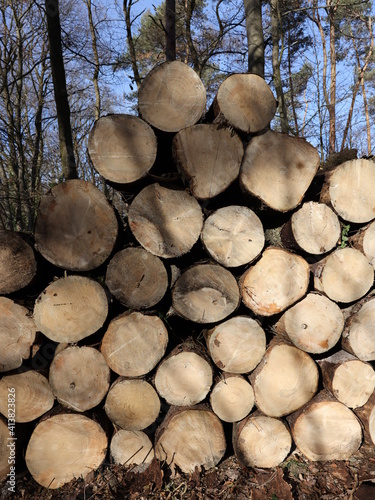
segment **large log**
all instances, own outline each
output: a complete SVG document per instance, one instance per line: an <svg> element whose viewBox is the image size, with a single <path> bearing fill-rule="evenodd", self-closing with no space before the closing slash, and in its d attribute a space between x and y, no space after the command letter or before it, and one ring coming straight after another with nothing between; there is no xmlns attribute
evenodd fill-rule
<svg viewBox="0 0 375 500"><path fill-rule="evenodd" d="M59 414L43 420L35 427L27 447L25 457L27 467L34 479L45 488L56 489L76 478L84 478L91 472L99 467L105 458L108 444L106 434L99 424L85 416L77 414Z"/></svg>
<svg viewBox="0 0 375 500"><path fill-rule="evenodd" d="M30 314L29 310L10 299L5 297L0 297L0 372L8 371L19 368L22 364L23 360L29 358L31 354L31 347L35 340L36 334L36 328L35 323Z"/></svg>
<svg viewBox="0 0 375 500"><path fill-rule="evenodd" d="M186 64L179 61L168 61L154 67L146 76L143 80L138 93L138 108L142 118L156 128L162 131L169 132L177 132L186 127L196 124L204 112L206 104L206 93L204 85L195 71Z"/></svg>
<svg viewBox="0 0 375 500"><path fill-rule="evenodd" d="M259 199L272 209L282 212L287 212L298 206L301 202L319 167L320 159L317 150L304 139L295 137L270 130L264 134L254 137L246 147L239 179L243 189Z"/></svg>
<svg viewBox="0 0 375 500"><path fill-rule="evenodd" d="M98 331L103 326L108 314L108 299L102 286L92 279L82 276L72 275L54 281L40 294L35 303L33 316L37 327L47 338L60 343L65 342L70 343L79 341Z"/></svg>
<svg viewBox="0 0 375 500"><path fill-rule="evenodd" d="M203 215L199 204L196 199L183 190L167 188L155 183L143 189L135 198L130 205L128 218L131 231L140 244L147 250L157 256L165 258L178 257L189 252L198 239L203 225Z"/></svg>
<svg viewBox="0 0 375 500"><path fill-rule="evenodd" d="M110 453L115 464L125 465L129 467L132 466L132 471L139 471L143 470L150 464L154 457L154 451L152 443L147 434L141 431L128 431L120 428L112 437L110 445Z"/></svg>
<svg viewBox="0 0 375 500"><path fill-rule="evenodd" d="M189 187L190 192L198 199L210 199L221 193L238 177L244 152L243 144L239 137L228 128L212 124L199 124L184 129L175 135L172 145L172 151L177 166L185 182Z"/></svg>
<svg viewBox="0 0 375 500"><path fill-rule="evenodd" d="M152 315L147 315L137 312L127 313L118 316L111 321L103 337L101 345L101 351L109 367L116 373L122 376L129 377L137 377L145 375L153 369L164 355L168 344L168 332L163 322L158 316Z"/></svg>
<svg viewBox="0 0 375 500"><path fill-rule="evenodd" d="M42 197L38 210L35 229L35 247L48 261L57 266L65 269L77 271L85 271L97 268L108 258L114 247L118 232L118 224L115 213L104 194L92 184L78 179L74 179L54 186L49 192Z"/></svg>
<svg viewBox="0 0 375 500"><path fill-rule="evenodd" d="M88 151L96 171L106 179L115 183L126 184L139 180L147 174L155 162L157 150L157 140L153 129L145 122L136 116L124 114L114 114L99 118L90 132L88 139Z"/></svg>
<svg viewBox="0 0 375 500"><path fill-rule="evenodd" d="M342 336L342 348L363 361L375 361L375 338L374 334L375 314L375 298L374 293L371 293L355 304L351 310L345 322L344 330Z"/></svg>
<svg viewBox="0 0 375 500"><path fill-rule="evenodd" d="M242 276L240 282L240 288L243 302L250 309L257 314L264 316L270 316L282 312L305 295L308 289L310 269L308 263L301 257L297 255L280 248L272 248L268 247L263 253L261 258L255 265L250 267Z"/></svg>
<svg viewBox="0 0 375 500"><path fill-rule="evenodd" d="M173 469L177 466L184 473L194 473L196 466L199 470L202 467L207 470L216 466L222 458L226 449L226 444L223 426L219 418L211 411L203 405L199 405L189 408L178 408L172 407L161 425L157 430L155 436L155 455L160 461L165 462Z"/></svg>
<svg viewBox="0 0 375 500"><path fill-rule="evenodd" d="M237 316L229 319L209 330L205 330L204 334L208 351L212 359L218 368L225 372L230 373L243 374L251 372L260 362L266 351L266 336L264 331L257 321L251 317L243 316Z"/></svg>
<svg viewBox="0 0 375 500"><path fill-rule="evenodd" d="M204 224L201 236L202 242L210 256L223 266L228 267L235 267L251 263L259 256L264 246L265 238L262 223L256 214L247 207L233 205L226 207L220 208L208 217Z"/></svg>
<svg viewBox="0 0 375 500"><path fill-rule="evenodd" d="M359 231L349 238L349 244L354 248L362 252L367 258L375 268L375 221L363 227Z"/></svg>
<svg viewBox="0 0 375 500"><path fill-rule="evenodd" d="M29 284L36 274L37 266L33 249L20 235L11 231L4 230L0 230L0 267L1 271L0 294L8 294L20 290Z"/></svg>
<svg viewBox="0 0 375 500"><path fill-rule="evenodd" d="M241 375L233 374L227 374L223 373L213 387L210 394L210 405L215 414L224 422L237 422L243 419L249 414L253 407L254 403L254 393L252 387Z"/></svg>

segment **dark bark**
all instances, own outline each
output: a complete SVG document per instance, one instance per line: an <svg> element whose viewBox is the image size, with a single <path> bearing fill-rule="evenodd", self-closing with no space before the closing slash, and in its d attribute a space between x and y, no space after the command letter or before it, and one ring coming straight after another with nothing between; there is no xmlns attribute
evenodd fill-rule
<svg viewBox="0 0 375 500"><path fill-rule="evenodd" d="M176 58L176 9L175 0L166 0L166 18L165 23L166 21L166 61L174 61Z"/></svg>
<svg viewBox="0 0 375 500"><path fill-rule="evenodd" d="M262 22L261 5L260 0L244 0L246 27L248 43L248 72L256 74L264 78L264 42Z"/></svg>

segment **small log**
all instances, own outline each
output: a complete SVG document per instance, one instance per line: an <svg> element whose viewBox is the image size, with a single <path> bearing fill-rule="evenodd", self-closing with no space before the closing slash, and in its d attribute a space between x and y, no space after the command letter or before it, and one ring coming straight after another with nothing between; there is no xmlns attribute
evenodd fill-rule
<svg viewBox="0 0 375 500"><path fill-rule="evenodd" d="M251 263L259 256L263 248L265 242L265 238L262 224L259 218L253 211L246 207L232 205L217 210L207 218L204 224L201 236L202 242L210 256L223 266L228 267L235 267Z"/></svg>
<svg viewBox="0 0 375 500"><path fill-rule="evenodd" d="M37 266L33 249L20 235L11 231L4 230L0 230L0 267L1 271L0 294L9 294L20 290L31 283L36 274Z"/></svg>
<svg viewBox="0 0 375 500"><path fill-rule="evenodd" d="M375 297L373 292L355 304L346 320L341 342L342 348L363 361L375 361L375 338L374 334L375 314Z"/></svg>
<svg viewBox="0 0 375 500"><path fill-rule="evenodd" d="M212 368L203 351L196 343L187 341L179 345L171 352L169 356L162 360L156 371L154 383L157 391L169 404L177 406L191 406L203 401L209 392L213 382L213 373Z"/></svg>
<svg viewBox="0 0 375 500"><path fill-rule="evenodd" d="M375 182L375 171L373 162L365 159L355 159L342 163L332 170L326 173L326 180L322 190L320 200L322 203L331 204L336 213L346 221L356 223L365 223L369 222L374 218L375 212L375 193L372 187Z"/></svg>
<svg viewBox="0 0 375 500"><path fill-rule="evenodd" d="M212 124L199 124L184 129L175 135L172 145L172 152L178 169L193 196L199 199L210 199L221 193L238 177L244 152L243 144L239 137L228 128Z"/></svg>
<svg viewBox="0 0 375 500"><path fill-rule="evenodd" d="M266 336L264 331L257 321L252 318L244 316L237 316L223 322L211 329L204 331L205 338L208 351L212 359L218 368L225 372L240 374L250 373L260 362L266 351Z"/></svg>
<svg viewBox="0 0 375 500"><path fill-rule="evenodd" d="M5 297L0 297L0 372L4 372L19 368L22 364L23 360L29 358L31 354L31 347L35 340L36 334L36 327L33 319L29 311L24 307L15 303L13 300Z"/></svg>
<svg viewBox="0 0 375 500"><path fill-rule="evenodd" d="M185 191L163 187L158 184L152 184L143 189L134 199L130 206L128 218L131 231L140 244L147 250L157 256L165 258L178 257L189 252L199 238L203 224L203 215L199 203Z"/></svg>
<svg viewBox="0 0 375 500"><path fill-rule="evenodd" d="M369 262L367 258L359 251L353 248L346 247L337 249L327 257L311 267L314 277L314 285L315 289L325 294L333 301L344 303L350 303L360 299L369 291L373 284L374 278L374 268Z"/></svg>
<svg viewBox="0 0 375 500"><path fill-rule="evenodd" d="M108 315L108 299L102 286L94 280L81 276L73 275L53 281L40 295L35 302L33 317L38 330L51 340L61 343L73 343L83 339L94 333L102 327Z"/></svg>
<svg viewBox="0 0 375 500"><path fill-rule="evenodd" d="M282 312L306 294L309 283L309 265L302 257L280 248L267 248L263 253L261 259L253 266L248 269L242 276L240 282L240 287L243 303L254 312L262 316L270 316Z"/></svg>
<svg viewBox="0 0 375 500"><path fill-rule="evenodd" d="M320 159L317 150L304 139L295 137L270 130L263 134L252 138L245 151L239 179L243 189L259 199L272 209L282 212L287 212L298 206L311 183L319 167Z"/></svg>
<svg viewBox="0 0 375 500"><path fill-rule="evenodd" d="M10 458L10 448L8 445L13 442L10 441L11 435L6 422L0 416L0 483L8 479L11 469L13 473L16 469L15 462L11 463L7 462ZM15 461L15 456L13 457Z"/></svg>
<svg viewBox="0 0 375 500"><path fill-rule="evenodd" d="M196 264L182 273L182 274L176 281L172 291L172 305L177 314L186 319L199 323L208 323L221 321L235 311L239 305L240 297L239 289L236 279L229 271L217 264Z"/></svg>
<svg viewBox="0 0 375 500"><path fill-rule="evenodd" d="M319 393L305 406L287 418L289 424L291 429L293 439L298 449L309 461L347 460L359 449L362 439L362 431L361 426L353 411L340 402L325 389Z"/></svg>
<svg viewBox="0 0 375 500"><path fill-rule="evenodd" d="M216 121L220 123L223 122L246 134L259 132L267 127L274 116L276 111L277 103L270 88L266 83L264 79L255 74L233 74L226 78L219 87L218 91L213 103L213 109Z"/></svg>
<svg viewBox="0 0 375 500"><path fill-rule="evenodd" d="M231 423L240 421L248 415L252 409L254 404L254 393L250 384L240 375L223 373L220 378L215 384L210 394L210 404L213 411L222 421Z"/></svg>
<svg viewBox="0 0 375 500"><path fill-rule="evenodd" d="M49 374L49 380L52 391L59 402L64 406L78 412L82 412L95 407L103 400L108 391L110 383L110 370L102 354L94 348L85 346L81 347L75 346L69 346L55 356L51 364Z"/></svg>
<svg viewBox="0 0 375 500"><path fill-rule="evenodd" d="M257 411L240 422L233 424L233 445L235 456L242 465L246 467L269 468L275 467L285 460L290 451L292 444L291 434L285 424L279 419L266 416Z"/></svg>
<svg viewBox="0 0 375 500"><path fill-rule="evenodd" d="M106 179L116 183L125 184L137 181L147 174L155 162L157 150L157 140L153 129L144 121L136 116L124 114L112 114L98 119L90 132L88 139L88 151L95 170Z"/></svg>
<svg viewBox="0 0 375 500"><path fill-rule="evenodd" d="M367 258L375 268L375 221L358 230L356 234L349 238L349 244L354 248L362 252Z"/></svg>
<svg viewBox="0 0 375 500"><path fill-rule="evenodd" d="M373 446L375 443L375 392L373 392L369 398L363 406L353 410L356 415L359 419L362 424L363 430L364 440L366 444Z"/></svg>
<svg viewBox="0 0 375 500"><path fill-rule="evenodd" d="M110 255L116 242L118 231L118 224L115 213L104 194L92 184L78 179L74 179L54 186L47 194L42 197L38 210L35 231L35 248L50 262L58 267L75 271L86 271L99 267Z"/></svg>
<svg viewBox="0 0 375 500"><path fill-rule="evenodd" d="M147 374L153 369L164 355L168 344L168 332L163 322L158 316L152 315L147 315L137 312L125 313L118 316L111 321L103 337L101 345L101 351L109 367L116 373L122 376L131 377L139 377Z"/></svg>
<svg viewBox="0 0 375 500"><path fill-rule="evenodd" d="M344 317L342 312L337 304L319 293L314 292L306 295L302 300L295 304L285 312L277 323L275 327L278 334L287 336L295 346L304 351L314 354L320 354L329 350L337 344L341 337L344 326Z"/></svg>
<svg viewBox="0 0 375 500"><path fill-rule="evenodd" d="M319 373L317 365L313 359L304 351L275 339L270 344L261 362L249 377L254 393L256 406L267 416L278 417L287 415L295 411L312 399L318 389Z"/></svg>
<svg viewBox="0 0 375 500"><path fill-rule="evenodd" d="M368 400L375 388L375 373L373 367L368 363L361 361L351 354L342 350L332 355L318 361L323 377L323 382L324 388L331 392L338 400L350 408L355 408L363 406Z"/></svg>
<svg viewBox="0 0 375 500"><path fill-rule="evenodd" d="M163 298L168 287L168 276L165 266L159 258L142 248L133 248L129 247L116 253L109 262L107 269L105 281L109 290L115 298L128 308L137 310L149 308L155 305Z"/></svg>
<svg viewBox="0 0 375 500"><path fill-rule="evenodd" d="M99 424L85 416L77 414L59 414L43 420L35 427L26 450L26 465L34 479L42 486L49 489L56 489L76 478L84 478L91 472L99 467L105 458L108 444L106 434Z"/></svg>
<svg viewBox="0 0 375 500"><path fill-rule="evenodd" d="M152 443L149 438L148 435L141 431L131 431L120 429L113 435L110 446L110 453L114 463L128 466L128 467L132 466L132 472L139 472L145 469L150 464L154 457L154 451Z"/></svg>
<svg viewBox="0 0 375 500"><path fill-rule="evenodd" d="M107 395L104 408L107 415L112 422L119 427L126 430L133 431L143 430L155 422L160 412L160 399L154 388L146 381L139 379L126 379L120 376L112 385Z"/></svg>
<svg viewBox="0 0 375 500"><path fill-rule="evenodd" d="M324 254L332 250L337 244L340 239L341 233L341 226L338 218L331 208L324 204L311 201L303 204L301 208L295 212L287 223L283 227L281 234L281 239L286 247L316 255Z"/></svg>
<svg viewBox="0 0 375 500"><path fill-rule="evenodd" d="M159 130L167 132L177 132L186 127L196 124L204 112L206 104L206 90L201 80L195 71L186 64L179 61L168 61L154 67L146 76L143 80L138 93L138 107L141 117L147 122Z"/></svg>
<svg viewBox="0 0 375 500"><path fill-rule="evenodd" d="M47 378L34 370L30 370L19 374L4 376L0 381L0 411L6 418L8 414L8 394L14 394L15 402L15 418L16 422L21 423L30 422L40 417L50 410L54 404L54 397Z"/></svg>
<svg viewBox="0 0 375 500"><path fill-rule="evenodd" d="M206 471L212 468L218 464L224 455L226 448L226 444L223 426L220 420L213 412L203 405L199 405L189 408L178 408L172 407L161 425L157 430L155 436L155 454L159 461L165 461L173 470L176 466L184 473L194 473L196 466L199 470L202 466Z"/></svg>

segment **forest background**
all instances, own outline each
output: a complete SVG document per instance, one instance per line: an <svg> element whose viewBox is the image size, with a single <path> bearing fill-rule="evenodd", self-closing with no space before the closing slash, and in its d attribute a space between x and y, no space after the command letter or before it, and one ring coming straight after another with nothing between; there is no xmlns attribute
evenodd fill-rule
<svg viewBox="0 0 375 500"><path fill-rule="evenodd" d="M145 0L0 0L0 228L32 232L40 197L52 186L66 179L77 177L92 182L103 191L113 203L126 201L126 192L119 193L106 183L93 168L87 150L87 140L96 118L111 113L137 114L137 91L143 79L155 64L166 61L166 2L153 3ZM198 73L207 90L207 111L221 82L231 73L253 72L263 76L272 89L279 105L271 128L296 136L303 137L318 149L323 163L330 154L354 147L360 156L372 156L374 152L375 82L375 60L373 23L374 7L370 0L175 0L175 36L176 58L188 64Z"/></svg>

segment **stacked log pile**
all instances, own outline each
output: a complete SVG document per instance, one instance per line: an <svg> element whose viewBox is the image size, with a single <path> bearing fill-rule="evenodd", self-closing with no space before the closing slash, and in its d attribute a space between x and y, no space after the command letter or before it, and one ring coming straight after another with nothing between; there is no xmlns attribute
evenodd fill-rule
<svg viewBox="0 0 375 500"><path fill-rule="evenodd" d="M167 62L152 69L139 90L139 116L121 114L102 117L95 124L87 141L94 168L123 197L126 216L122 221L105 195L89 182L74 179L57 185L43 196L37 215L34 245L20 234L0 231L0 263L3 275L0 285L0 480L9 480L12 472L8 446L13 430L9 395L13 396L16 429L28 422L34 423L25 440L17 443L30 473L43 487L56 489L75 477L84 477L106 459L142 470L155 458L186 473L213 467L232 449L243 466L269 468L281 464L296 447L308 460L346 460L365 443L375 446L375 295L374 291L375 229L375 165L365 158L346 161L323 173L316 149L303 139L282 134L268 128L278 106L266 81L255 75L230 75L221 85L207 114L205 87L192 69L180 62Z"/></svg>

